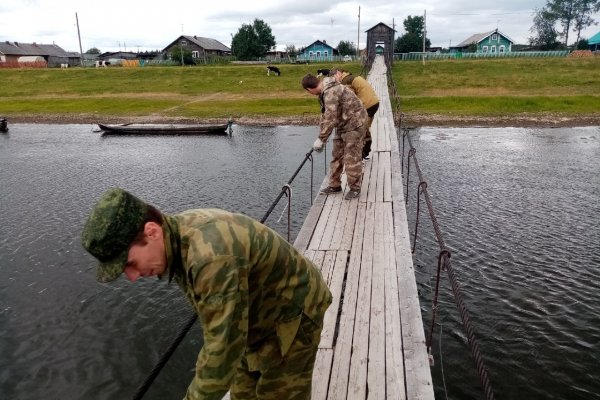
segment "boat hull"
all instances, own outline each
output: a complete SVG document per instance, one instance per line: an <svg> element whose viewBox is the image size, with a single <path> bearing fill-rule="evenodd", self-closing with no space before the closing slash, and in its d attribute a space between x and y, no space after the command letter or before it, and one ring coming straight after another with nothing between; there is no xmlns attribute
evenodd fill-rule
<svg viewBox="0 0 600 400"><path fill-rule="evenodd" d="M228 124L209 125L191 124L133 124L111 125L97 123L104 135L177 135L222 134L227 134Z"/></svg>

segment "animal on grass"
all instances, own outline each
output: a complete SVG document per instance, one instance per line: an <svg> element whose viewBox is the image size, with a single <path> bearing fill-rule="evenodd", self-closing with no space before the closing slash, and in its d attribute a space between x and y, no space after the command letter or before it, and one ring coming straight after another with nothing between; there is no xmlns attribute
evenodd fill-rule
<svg viewBox="0 0 600 400"><path fill-rule="evenodd" d="M317 77L325 76L329 76L330 70L331 69L322 68L324 69L317 69Z"/></svg>
<svg viewBox="0 0 600 400"><path fill-rule="evenodd" d="M271 72L275 73L278 76L282 75L278 67L274 66L267 66L267 75L269 76Z"/></svg>

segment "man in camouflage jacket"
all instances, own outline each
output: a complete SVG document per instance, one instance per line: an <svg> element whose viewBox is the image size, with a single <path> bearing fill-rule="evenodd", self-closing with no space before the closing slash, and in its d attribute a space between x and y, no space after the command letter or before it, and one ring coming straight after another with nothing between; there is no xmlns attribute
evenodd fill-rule
<svg viewBox="0 0 600 400"><path fill-rule="evenodd" d="M364 106L353 91L346 86L336 82L334 78L324 78L322 82L315 76L308 74L302 80L302 86L310 93L319 97L322 113L320 123L320 130L319 135L313 146L314 151L321 151L335 127L336 131L333 140L332 158L330 166L329 186L321 192L328 194L341 192L341 175L345 166L348 185L350 189L346 195L346 200L358 197L360 190L362 171L362 151L368 117Z"/></svg>
<svg viewBox="0 0 600 400"><path fill-rule="evenodd" d="M346 71L342 68L338 68L330 69L330 76L333 76L337 82L341 83L350 87L361 101L366 109L368 117L367 127L362 153L362 158L366 159L371 151L372 139L370 129L375 115L379 107L379 100L375 91L368 81L361 76L355 76L351 73Z"/></svg>
<svg viewBox="0 0 600 400"><path fill-rule="evenodd" d="M192 210L168 217L123 189L111 189L104 194L92 211L83 229L82 245L101 262L97 268L97 279L102 282L115 281L123 272L132 282L141 276L168 276L169 282L174 279L185 293L200 318L204 336L204 343L197 360L195 377L188 388L185 399L221 399L230 389L232 399L310 399L312 372L319 342L324 313L331 302L331 294L316 267L273 230L246 216L215 209Z"/></svg>

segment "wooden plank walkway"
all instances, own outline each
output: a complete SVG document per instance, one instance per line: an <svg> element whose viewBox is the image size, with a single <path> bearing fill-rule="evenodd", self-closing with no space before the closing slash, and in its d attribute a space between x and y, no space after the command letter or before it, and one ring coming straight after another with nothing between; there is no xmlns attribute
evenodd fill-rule
<svg viewBox="0 0 600 400"><path fill-rule="evenodd" d="M326 313L320 346L313 376L313 400L332 399L433 399L434 396L414 273L404 201L398 146L387 87L386 67L381 56L376 58L368 78L380 98L380 107L371 129L373 140L371 159L366 161L360 197L349 201L343 199L343 194L318 195L294 244L320 267L333 295L333 303Z"/></svg>

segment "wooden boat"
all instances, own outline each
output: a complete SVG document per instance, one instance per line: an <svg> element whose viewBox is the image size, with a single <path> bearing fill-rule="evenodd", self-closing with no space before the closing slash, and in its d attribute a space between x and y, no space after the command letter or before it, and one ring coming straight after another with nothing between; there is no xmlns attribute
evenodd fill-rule
<svg viewBox="0 0 600 400"><path fill-rule="evenodd" d="M116 134L125 135L184 135L207 134L226 134L230 124L219 124L215 125L205 124L124 124L108 125L97 123L98 126L104 135Z"/></svg>
<svg viewBox="0 0 600 400"><path fill-rule="evenodd" d="M3 117L0 117L0 131L1 133L5 133L9 131L8 126L7 119Z"/></svg>

